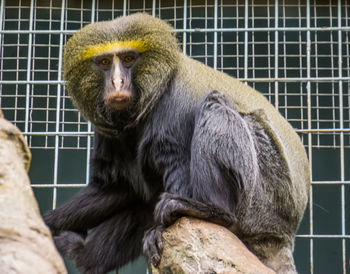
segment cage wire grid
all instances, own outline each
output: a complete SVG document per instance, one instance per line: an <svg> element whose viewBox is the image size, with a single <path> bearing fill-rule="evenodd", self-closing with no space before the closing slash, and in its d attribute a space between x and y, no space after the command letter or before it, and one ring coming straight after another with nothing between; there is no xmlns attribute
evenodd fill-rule
<svg viewBox="0 0 350 274"><path fill-rule="evenodd" d="M349 87L350 73L349 20L350 6L349 1L236 0L182 0L134 1L94 0L90 1L78 0L47 1L41 0L0 0L0 105L6 117L23 131L33 155L33 160L30 172L31 183L42 212L55 207L72 195L78 189L89 182L89 161L93 140L93 128L72 105L65 91L61 70L62 66L62 50L67 39L78 29L91 22L107 20L137 12L146 12L169 22L174 28L184 53L216 69L232 75L263 93L296 130L301 138L309 157L312 182L309 205L297 236L295 254L297 268L300 273L349 273L350 227L350 170L348 162L350 157L350 98Z"/></svg>

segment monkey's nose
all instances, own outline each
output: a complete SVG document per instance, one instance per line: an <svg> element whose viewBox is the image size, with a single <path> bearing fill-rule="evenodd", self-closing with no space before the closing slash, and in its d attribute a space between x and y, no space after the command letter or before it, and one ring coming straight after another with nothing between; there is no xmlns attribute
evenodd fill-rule
<svg viewBox="0 0 350 274"><path fill-rule="evenodd" d="M112 80L113 86L117 89L121 89L119 88L123 87L124 83L124 80L119 78L118 79L114 79Z"/></svg>

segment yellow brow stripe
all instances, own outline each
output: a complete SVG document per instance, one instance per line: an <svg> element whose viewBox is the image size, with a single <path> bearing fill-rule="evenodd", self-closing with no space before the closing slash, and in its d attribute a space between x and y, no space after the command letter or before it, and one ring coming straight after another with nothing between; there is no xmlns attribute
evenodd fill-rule
<svg viewBox="0 0 350 274"><path fill-rule="evenodd" d="M145 43L141 40L133 40L129 41L121 41L109 42L102 44L95 45L86 47L83 51L83 59L88 59L92 57L97 56L109 51L116 50L123 50L127 49L136 50L140 52L143 52L147 50L147 47Z"/></svg>

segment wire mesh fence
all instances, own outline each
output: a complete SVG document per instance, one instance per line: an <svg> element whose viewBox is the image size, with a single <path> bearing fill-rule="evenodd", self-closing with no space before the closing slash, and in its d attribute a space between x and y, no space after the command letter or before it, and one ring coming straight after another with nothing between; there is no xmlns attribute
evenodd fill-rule
<svg viewBox="0 0 350 274"><path fill-rule="evenodd" d="M72 104L65 90L61 72L62 62L62 51L65 43L76 30L92 22L111 19L137 12L146 12L167 21L174 26L180 45L184 53L216 69L229 74L245 82L263 93L299 133L309 157L312 174L312 190L310 194L310 203L299 231L295 249L295 259L299 273L350 273L350 164L350 94L349 89L350 71L349 20L350 6L349 1L283 0L140 0L136 1L98 0L87 1L81 0L0 0L0 105L6 117L23 131L33 154L33 160L30 176L41 210L46 211L65 200L88 182L89 174L89 161L93 139L93 129L90 123L86 122Z"/></svg>

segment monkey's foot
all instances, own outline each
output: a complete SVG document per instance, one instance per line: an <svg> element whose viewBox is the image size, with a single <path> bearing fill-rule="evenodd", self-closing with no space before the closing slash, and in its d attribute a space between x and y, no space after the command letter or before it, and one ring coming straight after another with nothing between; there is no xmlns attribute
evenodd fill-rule
<svg viewBox="0 0 350 274"><path fill-rule="evenodd" d="M150 263L151 263L156 267L160 264L162 249L163 249L162 238L162 233L166 227L159 225L151 228L145 232L143 240L143 251L144 253L147 257Z"/></svg>
<svg viewBox="0 0 350 274"><path fill-rule="evenodd" d="M88 256L86 256L84 246L84 237L80 234L70 231L64 231L57 236L53 237L55 244L58 250L65 256L66 256L75 262L76 267L78 268L81 273L86 274L101 274L106 273L103 263L102 265L98 265L92 260L87 260Z"/></svg>
<svg viewBox="0 0 350 274"><path fill-rule="evenodd" d="M217 206L213 204L207 204L191 199L168 193L163 193L160 200L157 205L155 211L155 219L160 223L166 226L170 226L172 224L181 217L188 216L197 218L218 224L223 226L228 227L235 223L234 215Z"/></svg>

